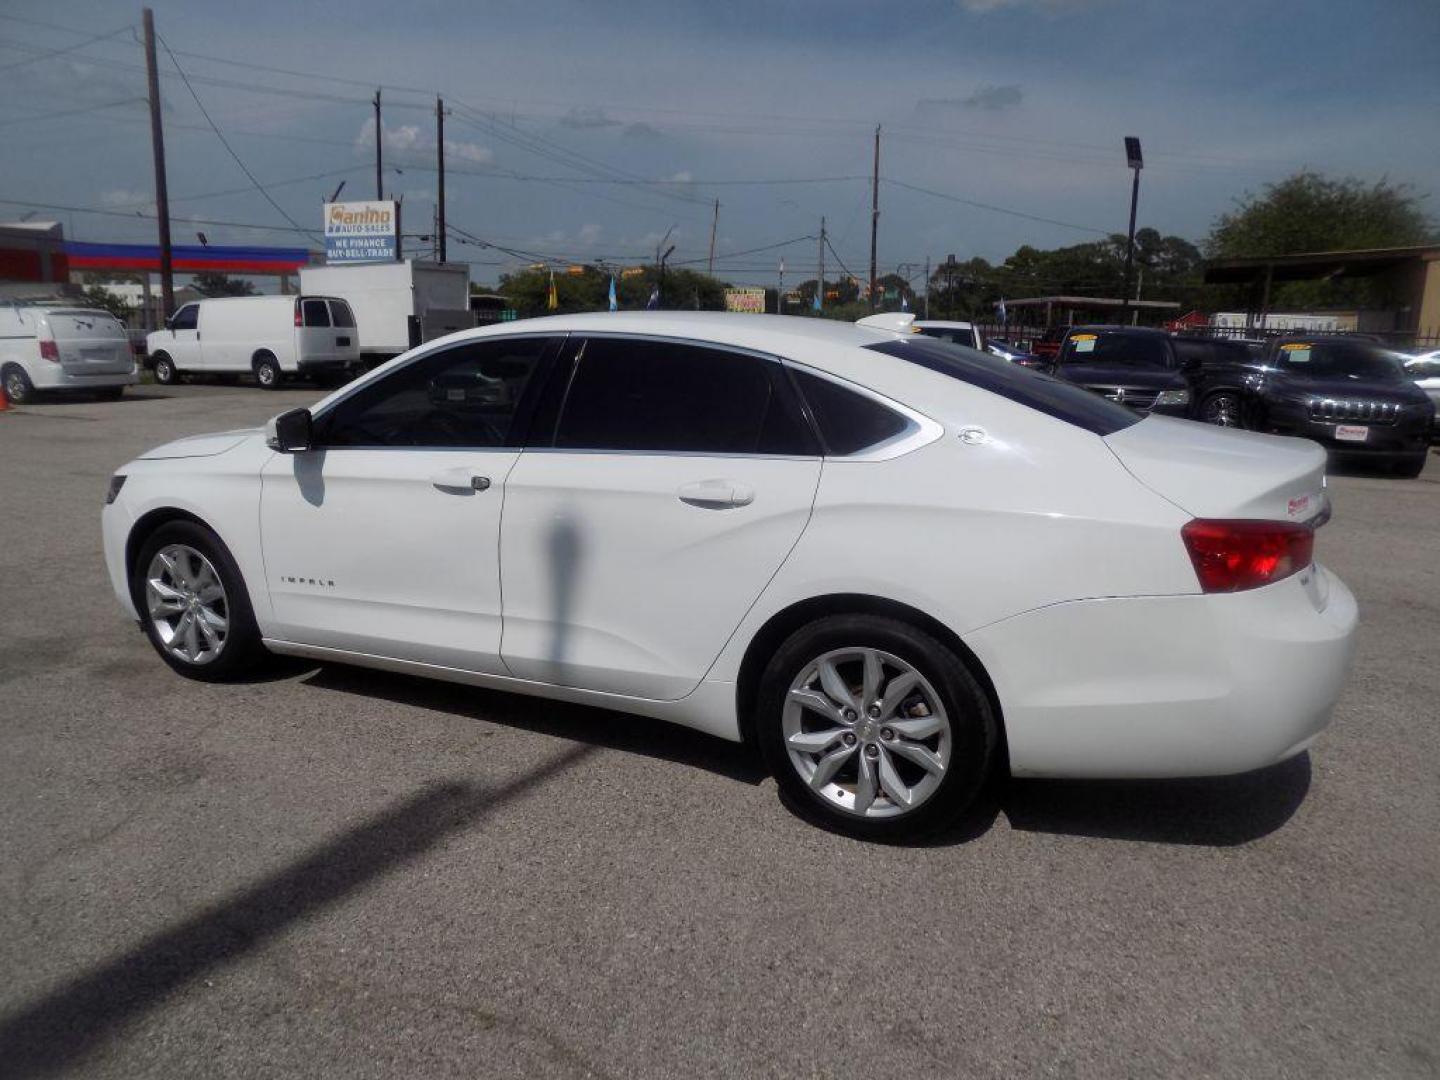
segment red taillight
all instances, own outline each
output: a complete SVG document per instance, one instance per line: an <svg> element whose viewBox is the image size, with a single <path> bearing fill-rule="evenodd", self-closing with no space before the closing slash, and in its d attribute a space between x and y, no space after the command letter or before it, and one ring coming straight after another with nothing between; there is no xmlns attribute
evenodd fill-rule
<svg viewBox="0 0 1440 1080"><path fill-rule="evenodd" d="M47 360L58 362L60 360L57 342L53 340L47 340L41 339L38 343L41 358Z"/></svg>
<svg viewBox="0 0 1440 1080"><path fill-rule="evenodd" d="M293 318L295 327L302 327L303 323L301 303L299 299L296 299L294 307L294 314Z"/></svg>
<svg viewBox="0 0 1440 1080"><path fill-rule="evenodd" d="M1182 536L1204 592L1234 592L1263 586L1283 579L1309 566L1313 556L1314 531L1308 526L1281 522L1251 520L1216 520L1194 519L1182 527Z"/></svg>

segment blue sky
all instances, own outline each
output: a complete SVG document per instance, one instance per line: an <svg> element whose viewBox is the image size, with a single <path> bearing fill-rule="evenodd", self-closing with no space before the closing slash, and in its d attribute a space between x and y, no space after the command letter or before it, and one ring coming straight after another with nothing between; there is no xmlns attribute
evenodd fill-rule
<svg viewBox="0 0 1440 1080"><path fill-rule="evenodd" d="M1022 243L1053 247L1124 229L1129 190L1120 139L1136 133L1146 146L1140 222L1199 240L1235 197L1305 166L1340 175L1407 182L1429 194L1440 171L1440 4L1436 0L1136 2L1117 0L924 0L906 5L836 2L522 2L157 3L156 24L213 120L291 220L318 227L321 200L344 178L346 197L374 197L372 85L385 84L386 193L404 197L406 231L429 232L434 198L434 92L447 97L448 215L453 226L516 251L563 259L639 260L673 226L674 260L705 260L714 198L720 200L717 267L734 282L772 283L782 253L792 282L813 273L821 214L841 263L862 276L868 259L869 173L873 126L882 124L881 271L947 256L1001 258ZM7 106L0 118L0 198L109 210L109 215L54 213L78 239L150 240L154 224L133 216L153 195L140 49L128 26L140 23L138 6L0 1L0 70ZM178 240L203 228L212 243L311 243L304 235L184 220L290 227L227 154L162 51L170 182ZM477 280L490 280L520 257L452 242L450 257L473 261ZM254 65L333 77L303 79ZM0 204L4 218L26 209Z"/></svg>

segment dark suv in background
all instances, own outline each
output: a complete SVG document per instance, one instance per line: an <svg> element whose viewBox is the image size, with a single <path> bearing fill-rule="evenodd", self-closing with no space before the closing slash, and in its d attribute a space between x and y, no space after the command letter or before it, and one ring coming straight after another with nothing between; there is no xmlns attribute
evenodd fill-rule
<svg viewBox="0 0 1440 1080"><path fill-rule="evenodd" d="M1343 336L1306 336L1272 342L1263 363L1237 381L1248 426L1262 431L1301 436L1317 441L1337 455L1388 465L1405 476L1417 476L1424 469L1436 406L1405 371L1403 357L1371 341Z"/></svg>
<svg viewBox="0 0 1440 1080"><path fill-rule="evenodd" d="M1139 411L1194 418L1196 382L1202 360L1175 348L1178 340L1159 330L1133 327L1083 326L1069 328L1048 371L1062 378Z"/></svg>
<svg viewBox="0 0 1440 1080"><path fill-rule="evenodd" d="M1333 455L1391 466L1403 475L1416 476L1424 469L1435 407L1405 371L1401 357L1372 341L1352 336L1311 336L1271 341L1260 356L1245 343L1210 338L1178 337L1148 328L1094 326L1070 328L1050 372L1134 408L1228 426L1309 438L1324 445Z"/></svg>

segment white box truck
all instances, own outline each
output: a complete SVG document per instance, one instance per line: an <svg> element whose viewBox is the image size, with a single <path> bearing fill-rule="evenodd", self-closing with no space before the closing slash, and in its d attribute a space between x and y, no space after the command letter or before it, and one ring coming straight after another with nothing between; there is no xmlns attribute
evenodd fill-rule
<svg viewBox="0 0 1440 1080"><path fill-rule="evenodd" d="M468 264L407 260L392 262L304 267L300 270L301 292L345 298L355 314L362 360L369 367L421 343L475 325L469 307L470 276Z"/></svg>

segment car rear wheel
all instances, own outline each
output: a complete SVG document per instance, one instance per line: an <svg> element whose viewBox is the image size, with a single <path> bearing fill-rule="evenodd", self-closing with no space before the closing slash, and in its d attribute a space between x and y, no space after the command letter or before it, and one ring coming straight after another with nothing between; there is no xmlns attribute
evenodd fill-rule
<svg viewBox="0 0 1440 1080"><path fill-rule="evenodd" d="M189 520L164 524L143 542L132 569L131 593L150 641L163 660L178 673L202 681L225 681L249 671L265 654L242 577L227 548L211 531Z"/></svg>
<svg viewBox="0 0 1440 1080"><path fill-rule="evenodd" d="M280 385L282 380L282 373L277 360L273 355L265 353L257 357L254 363L254 371L257 382L261 388L269 390L277 389Z"/></svg>
<svg viewBox="0 0 1440 1080"><path fill-rule="evenodd" d="M172 385L178 382L179 373L172 360L167 354L159 353L154 357L153 366L155 381L162 385Z"/></svg>
<svg viewBox="0 0 1440 1080"><path fill-rule="evenodd" d="M1201 418L1204 422L1224 427L1244 427L1243 416L1243 402L1238 394L1228 391L1211 394L1205 398L1201 406Z"/></svg>
<svg viewBox="0 0 1440 1080"><path fill-rule="evenodd" d="M35 393L34 387L24 369L13 364L4 368L3 373L0 377L3 381L4 390L9 401L13 404L22 404L33 400Z"/></svg>
<svg viewBox="0 0 1440 1080"><path fill-rule="evenodd" d="M997 739L997 724L986 696L961 659L930 635L902 621L876 615L829 616L801 628L783 643L765 672L758 701L757 733L763 755L787 802L804 815L850 835L873 839L908 840L952 823L974 800L988 777Z"/></svg>

